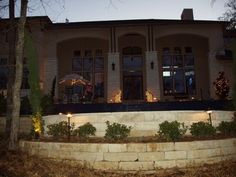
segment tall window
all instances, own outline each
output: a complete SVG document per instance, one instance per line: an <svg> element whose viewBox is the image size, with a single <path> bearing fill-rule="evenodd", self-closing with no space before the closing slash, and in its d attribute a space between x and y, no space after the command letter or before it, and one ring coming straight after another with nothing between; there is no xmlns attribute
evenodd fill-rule
<svg viewBox="0 0 236 177"><path fill-rule="evenodd" d="M84 54L80 51L74 51L74 56L72 60L72 69L73 73L76 73L84 77L84 79L88 80L93 86L93 95L94 99L99 98L103 98L104 96L104 60L103 51L99 49L98 49L94 51L90 50L84 50ZM75 92L84 95L85 90L83 86L77 86L73 89L76 89Z"/></svg>
<svg viewBox="0 0 236 177"><path fill-rule="evenodd" d="M176 95L181 94L192 95L196 94L195 80L194 59L191 47L179 48L181 47L175 47L171 50L170 48L166 47L167 48L163 48L162 63L162 69L163 83L164 95Z"/></svg>

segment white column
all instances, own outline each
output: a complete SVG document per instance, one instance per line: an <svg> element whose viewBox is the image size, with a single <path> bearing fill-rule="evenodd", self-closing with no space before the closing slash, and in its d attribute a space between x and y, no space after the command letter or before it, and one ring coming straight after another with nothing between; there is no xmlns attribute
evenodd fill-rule
<svg viewBox="0 0 236 177"><path fill-rule="evenodd" d="M108 53L107 71L107 102L111 102L111 100L114 100L114 96L118 93L121 88L120 83L120 64L119 53L115 52L117 53ZM114 69L113 71L112 64L114 64Z"/></svg>
<svg viewBox="0 0 236 177"><path fill-rule="evenodd" d="M147 51L146 54L146 85L147 91L150 91L153 95L155 97L159 100L161 95L160 88L159 67L158 62L157 51ZM153 69L151 69L151 62L153 62Z"/></svg>

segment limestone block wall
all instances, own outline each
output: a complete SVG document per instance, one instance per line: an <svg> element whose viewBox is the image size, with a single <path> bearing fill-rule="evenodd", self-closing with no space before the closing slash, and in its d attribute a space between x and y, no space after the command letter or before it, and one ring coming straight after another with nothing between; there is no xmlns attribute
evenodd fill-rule
<svg viewBox="0 0 236 177"><path fill-rule="evenodd" d="M132 128L130 136L136 137L137 136L151 136L156 134L159 128L159 124L165 121L172 121L176 120L180 122L184 122L186 126L190 127L191 123L202 121L206 121L209 119L209 115L204 111L147 111L143 112L122 112L100 113L93 113L73 114L72 119L71 117L71 122L75 123L75 128L89 122L96 127L97 131L96 132L96 136L101 137L105 135L106 126L105 122L110 121L111 123L115 122L124 124L128 126L132 126ZM211 115L213 125L216 126L222 121L231 121L233 116L233 112L229 111L213 111ZM50 115L43 118L45 122L45 132L47 132L47 125L60 122L61 121L67 121L67 117L64 115Z"/></svg>
<svg viewBox="0 0 236 177"><path fill-rule="evenodd" d="M163 143L147 143L113 144L90 144L84 143L80 144L74 143L61 143L39 142L20 141L20 149L25 152L31 155L34 155L46 158L61 159L74 160L89 164L91 168L106 170L154 170L160 168L185 167L201 165L205 163L209 164L219 162L225 160L236 160L236 138L231 139L203 141L181 142L171 143L173 142Z"/></svg>
<svg viewBox="0 0 236 177"><path fill-rule="evenodd" d="M30 133L32 129L32 121L30 117L20 117L20 121L19 132L22 133ZM0 132L4 132L5 130L5 124L6 122L5 117L0 117Z"/></svg>

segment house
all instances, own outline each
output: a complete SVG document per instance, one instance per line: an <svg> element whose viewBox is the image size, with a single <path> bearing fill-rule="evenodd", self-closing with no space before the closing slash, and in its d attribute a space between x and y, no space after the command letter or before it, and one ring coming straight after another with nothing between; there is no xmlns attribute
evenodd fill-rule
<svg viewBox="0 0 236 177"><path fill-rule="evenodd" d="M78 74L91 83L92 87L92 101L108 103L113 102L127 102L166 101L196 99L199 100L217 98L214 91L213 84L220 71L224 71L231 87L233 84L233 60L230 51L225 48L230 39L225 29L227 22L199 20L194 20L192 9L184 9L180 20L167 20L151 19L104 21L54 23L46 16L34 17L29 17L26 26L30 31L37 49L39 64L40 87L44 93L49 93L52 87L54 78L56 77L56 100L61 101L73 102L76 97L76 102L80 102L84 97L86 89L84 85L75 85L71 86L59 84L60 79L67 75L74 73ZM8 44L6 35L7 27L7 19L1 19L0 26L1 32L0 39L0 87L3 91L6 87L6 70L8 50ZM27 93L27 69L25 69L25 88Z"/></svg>

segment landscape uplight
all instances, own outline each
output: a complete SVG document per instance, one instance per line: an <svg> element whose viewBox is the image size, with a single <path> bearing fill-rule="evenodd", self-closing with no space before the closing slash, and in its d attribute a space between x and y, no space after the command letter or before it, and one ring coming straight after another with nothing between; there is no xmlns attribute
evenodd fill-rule
<svg viewBox="0 0 236 177"><path fill-rule="evenodd" d="M212 119L211 118L212 110L208 110L206 111L209 116L209 121L212 126Z"/></svg>
<svg viewBox="0 0 236 177"><path fill-rule="evenodd" d="M70 120L72 116L72 115L73 114L69 113L66 115L67 117L68 131L68 141L70 141L70 132L71 128L70 124Z"/></svg>

